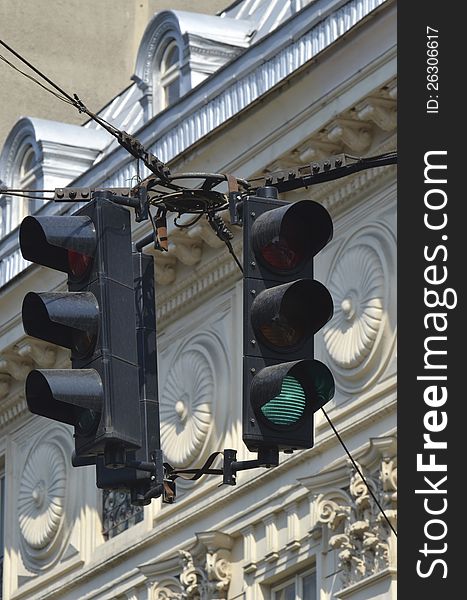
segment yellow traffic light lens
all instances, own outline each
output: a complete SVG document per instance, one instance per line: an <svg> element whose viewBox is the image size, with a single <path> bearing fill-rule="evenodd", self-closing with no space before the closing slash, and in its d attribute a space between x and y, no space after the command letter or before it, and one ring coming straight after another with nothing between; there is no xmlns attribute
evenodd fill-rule
<svg viewBox="0 0 467 600"><path fill-rule="evenodd" d="M292 425L298 422L304 413L306 405L306 395L304 390L300 383L295 377L289 375L283 378L280 394L263 405L261 411L265 418L276 425L284 425L282 426Z"/></svg>
<svg viewBox="0 0 467 600"><path fill-rule="evenodd" d="M304 326L297 326L284 315L279 315L269 322L262 325L259 329L266 342L268 342L271 346L279 348L292 348L302 341L306 334Z"/></svg>

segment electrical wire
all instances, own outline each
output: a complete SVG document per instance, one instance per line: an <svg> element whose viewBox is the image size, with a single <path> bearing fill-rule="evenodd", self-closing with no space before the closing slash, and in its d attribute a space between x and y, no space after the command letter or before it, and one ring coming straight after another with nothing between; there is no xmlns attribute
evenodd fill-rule
<svg viewBox="0 0 467 600"><path fill-rule="evenodd" d="M12 192L9 190L0 190L0 195L12 196L14 197L31 199L36 200L42 200L46 201L49 200L53 200L53 198L48 198L41 196L36 196L29 194L24 194L16 192Z"/></svg>
<svg viewBox="0 0 467 600"><path fill-rule="evenodd" d="M227 247L230 254L231 254L237 265L242 274L244 273L244 270L242 265L235 253L235 252L231 243L229 240L225 240L225 243Z"/></svg>
<svg viewBox="0 0 467 600"><path fill-rule="evenodd" d="M20 69L8 60L2 55L0 53L0 60L4 61L8 65L15 70L41 87L48 92L54 95L55 97L64 102L71 105L74 105L74 102L73 102L64 96L58 94L43 84L35 78Z"/></svg>
<svg viewBox="0 0 467 600"><path fill-rule="evenodd" d="M48 88L31 76L25 73L14 65L9 61L4 59L7 64L61 100L75 107L81 112L85 113L102 126L113 135L119 136L120 132L118 129L100 117L98 117L88 110L84 104L76 94L72 96L62 89L53 81L7 44L2 40L0 38L0 44L4 47L22 62L59 92L59 94Z"/></svg>
<svg viewBox="0 0 467 600"><path fill-rule="evenodd" d="M353 458L351 454L337 430L333 424L330 418L323 407L320 407L323 413L334 433L343 447L355 469L361 478L367 489L369 493L372 497L395 536L397 537L397 533L386 514L384 510L370 486L368 484L364 476L356 462Z"/></svg>
<svg viewBox="0 0 467 600"><path fill-rule="evenodd" d="M201 218L204 214L204 212L198 215L188 223L184 224L180 224L176 221L181 217L181 214L174 218L174 224L177 228L184 229L188 228L196 224Z"/></svg>
<svg viewBox="0 0 467 600"><path fill-rule="evenodd" d="M170 175L170 171L166 165L155 156L146 150L138 140L129 134L120 130L101 117L90 111L75 92L72 96L65 91L17 52L2 40L0 38L0 44L54 88L59 92L59 95L19 69L8 60L4 59L7 64L45 89L61 100L73 105L78 111L86 114L93 120L117 139L118 143L137 159L141 159L146 166L153 172L158 174L162 179L166 179Z"/></svg>
<svg viewBox="0 0 467 600"><path fill-rule="evenodd" d="M55 189L48 190L32 189L28 189L16 188L18 189L10 188L6 188L0 187L0 193L25 193L29 192L36 193L55 193Z"/></svg>

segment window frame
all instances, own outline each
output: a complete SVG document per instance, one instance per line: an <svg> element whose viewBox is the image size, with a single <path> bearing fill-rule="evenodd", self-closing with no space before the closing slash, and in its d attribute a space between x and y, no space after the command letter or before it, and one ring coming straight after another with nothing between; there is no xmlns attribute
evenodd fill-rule
<svg viewBox="0 0 467 600"><path fill-rule="evenodd" d="M154 85L156 89L159 88L159 93L154 95L158 100L159 106L155 106L156 112L160 111L172 105L180 99L181 95L181 63L180 48L176 39L172 38L163 45L157 61L156 76L154 79ZM169 89L176 82L178 86L176 97L171 100ZM167 64L171 57L171 55L175 50L177 54L175 61L171 64Z"/></svg>
<svg viewBox="0 0 467 600"><path fill-rule="evenodd" d="M314 575L315 587L315 600L318 600L318 592L316 572L316 567L314 566L303 571L296 572L295 574L275 585L270 588L270 600L281 600L279 593L285 590L289 585L294 584L295 590L295 595L294 600L304 600L304 595L303 582L305 578L311 575Z"/></svg>

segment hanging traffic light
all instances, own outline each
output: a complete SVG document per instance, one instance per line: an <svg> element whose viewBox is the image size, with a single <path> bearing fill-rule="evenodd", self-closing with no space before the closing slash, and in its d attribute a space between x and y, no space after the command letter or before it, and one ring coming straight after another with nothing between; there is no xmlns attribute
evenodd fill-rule
<svg viewBox="0 0 467 600"><path fill-rule="evenodd" d="M139 414L139 390L130 216L128 210L98 196L71 216L27 216L20 225L20 245L24 259L64 272L68 275L68 292L28 293L24 298L22 312L23 326L28 335L71 349L72 369L40 369L31 371L26 380L26 398L30 412L75 426L75 452L77 457L104 455L104 463L111 468L124 465L125 451L141 447L141 432Z"/></svg>
<svg viewBox="0 0 467 600"><path fill-rule="evenodd" d="M139 373L139 415L142 433L141 449L126 452L127 466L119 469L111 469L105 466L103 457L96 457L96 483L98 488L130 492L132 505L149 505L152 497L156 497L162 493L163 472L163 460L160 448L160 427L158 393L156 334L156 320L154 274L154 264L153 257L139 252L133 252L134 278L134 291ZM137 468L140 464L153 465L153 471Z"/></svg>
<svg viewBox="0 0 467 600"><path fill-rule="evenodd" d="M334 396L334 382L331 372L324 364L314 359L314 335L331 318L333 311L332 298L324 285L313 279L313 258L332 238L333 227L330 215L323 206L310 200L288 203L277 200L277 189L270 187L257 189L257 196L248 198L243 209L244 247L244 314L243 440L251 452L272 446L284 451L313 447L313 414Z"/></svg>

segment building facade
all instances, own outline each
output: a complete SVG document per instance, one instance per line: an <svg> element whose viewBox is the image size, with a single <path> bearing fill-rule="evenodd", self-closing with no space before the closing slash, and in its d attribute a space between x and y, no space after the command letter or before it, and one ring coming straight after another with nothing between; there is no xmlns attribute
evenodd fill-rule
<svg viewBox="0 0 467 600"><path fill-rule="evenodd" d="M57 272L26 263L19 250L18 227L26 213L57 214L76 211L77 206L12 196L0 196L0 455L4 599L110 600L221 599L269 600L396 599L396 537L324 416L315 414L315 447L281 456L279 467L239 472L236 487L221 486L215 476L179 482L174 505L155 500L143 510L131 506L125 494L101 492L95 486L95 468L71 466L72 434L69 428L28 413L24 392L24 379L32 368L68 367L67 351L24 335L20 304L27 291L63 290L67 285ZM391 0L239 0L217 15L165 9L151 17L139 44L132 81L98 113L119 128L132 133L175 172L230 173L248 180L281 169L306 165L341 152L354 156L375 156L396 148L396 4ZM317 338L316 357L329 366L336 380L336 395L326 409L393 527L397 528L396 374L396 169L389 165L282 195L288 201L310 198L326 206L334 220L334 236L316 261L315 277L328 286L334 301L334 316ZM234 260L203 218L187 230L175 227L173 214L168 226L169 252L161 253L148 246L145 251L154 254L157 292L159 387L162 445L166 461L176 467L199 467L211 453L236 447L240 460L254 458L243 445L241 426L242 362L242 278ZM46 190L66 186L127 187L143 169L107 132L91 121L81 126L24 116L11 130L0 155L0 182L4 189ZM133 223L133 240L138 241L151 231L149 222ZM232 225L234 251L241 257L241 228Z"/></svg>

